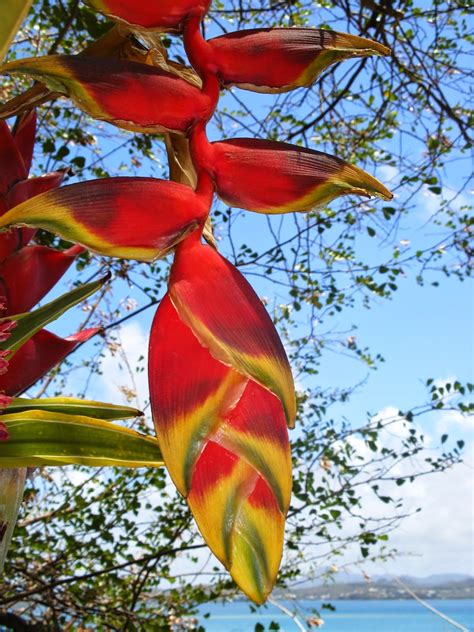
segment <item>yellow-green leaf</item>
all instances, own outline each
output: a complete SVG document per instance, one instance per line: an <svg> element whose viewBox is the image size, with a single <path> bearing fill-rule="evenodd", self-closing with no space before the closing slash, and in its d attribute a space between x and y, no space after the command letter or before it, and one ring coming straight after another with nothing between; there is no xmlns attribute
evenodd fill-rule
<svg viewBox="0 0 474 632"><path fill-rule="evenodd" d="M32 4L32 0L2 0L1 8L0 31L0 61L3 60L13 39L18 31Z"/></svg>
<svg viewBox="0 0 474 632"><path fill-rule="evenodd" d="M143 412L135 408L107 403L66 397L56 397L54 398L28 399L29 398L14 398L7 408L8 414L36 410L47 412L85 416L105 420L113 420L128 419L143 416Z"/></svg>
<svg viewBox="0 0 474 632"><path fill-rule="evenodd" d="M61 414L37 410L2 415L2 421L8 429L9 438L0 445L0 468L78 464L92 466L156 467L163 465L158 441L154 438L109 422L84 416Z"/></svg>
<svg viewBox="0 0 474 632"><path fill-rule="evenodd" d="M80 302L85 299L99 289L111 278L109 274L100 279L81 286L77 287L38 309L34 311L8 317L4 319L0 319L0 322L7 321L15 321L16 325L7 339L0 343L0 349L12 351L12 355L36 333L47 324L55 320L69 309Z"/></svg>

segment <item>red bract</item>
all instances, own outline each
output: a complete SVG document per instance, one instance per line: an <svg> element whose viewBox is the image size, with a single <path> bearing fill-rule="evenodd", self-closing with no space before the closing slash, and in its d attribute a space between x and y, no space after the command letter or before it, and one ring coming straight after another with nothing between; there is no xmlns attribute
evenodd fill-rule
<svg viewBox="0 0 474 632"><path fill-rule="evenodd" d="M327 203L340 195L354 194L368 197L375 195L389 200L393 196L380 182L359 168L333 156L320 152L284 143L255 139L234 139L212 143L212 162L217 194L230 205L257 212L270 213L303 212Z"/></svg>
<svg viewBox="0 0 474 632"><path fill-rule="evenodd" d="M67 251L61 252L41 246L27 246L9 256L0 266L0 294L4 295L6 299L5 311L1 314L4 316L22 313L28 311L38 303L55 285L67 270L81 249L76 246Z"/></svg>
<svg viewBox="0 0 474 632"><path fill-rule="evenodd" d="M284 92L298 87L311 85L320 73L331 64L353 57L390 54L389 48L366 38L326 30L302 28L268 28L237 31L209 40L209 44L212 48L213 60L217 67L220 80L226 86L236 85L241 88L261 92Z"/></svg>
<svg viewBox="0 0 474 632"><path fill-rule="evenodd" d="M107 255L146 261L151 261L164 255L187 235L203 224L208 214L213 192L206 183L196 191L187 186L172 182L150 178L109 178L70 185L46 193L17 206L0 217L0 229L17 224L25 224L56 232L65 239L82 244L92 251Z"/></svg>
<svg viewBox="0 0 474 632"><path fill-rule="evenodd" d="M175 307L168 295L161 303L153 324L150 341L149 372L153 416L162 452L176 486L187 499L202 534L215 553L249 597L261 604L272 588L280 561L285 519L291 493L291 464L288 436L282 404L272 393L227 365L216 360L195 334L195 330L183 323L181 309ZM245 325L237 326L240 314L236 310L231 320L241 334L245 333ZM202 296L203 309L209 308L208 296ZM196 281L192 276L187 282L191 285ZM231 303L233 296L231 292L227 299ZM267 327L273 329L271 322Z"/></svg>
<svg viewBox="0 0 474 632"><path fill-rule="evenodd" d="M154 67L130 61L107 58L94 58L79 56L56 55L46 57L22 59L7 64L0 69L5 74L27 74L45 83L52 89L70 97L80 108L95 118L113 123L119 127L134 131L158 133L168 131L184 133L196 122L209 116L212 111L213 104L207 95L194 86L176 75Z"/></svg>
<svg viewBox="0 0 474 632"><path fill-rule="evenodd" d="M7 210L31 197L60 185L65 175L65 171L49 173L37 178L27 178L31 165L36 125L36 116L34 112L29 112L19 119L12 133L5 121L0 120L0 216L7 212ZM35 234L35 230L19 228L0 235L0 262L4 260L7 256L26 245Z"/></svg>
<svg viewBox="0 0 474 632"><path fill-rule="evenodd" d="M202 15L207 11L211 0L87 0L88 4L115 20L123 21L134 26L150 29L166 29L178 30L186 18L191 15Z"/></svg>
<svg viewBox="0 0 474 632"><path fill-rule="evenodd" d="M210 247L201 244L199 238L195 236L189 238L178 247L169 280L169 294L181 318L192 330L194 334L215 358L254 380L270 390L282 401L290 428L294 425L296 409L293 381L289 364L285 351L271 319L251 286L235 267Z"/></svg>
<svg viewBox="0 0 474 632"><path fill-rule="evenodd" d="M27 389L68 355L80 344L88 340L99 331L99 328L87 329L63 339L44 329L35 334L10 360L7 372L0 376L0 390L11 396L18 395Z"/></svg>

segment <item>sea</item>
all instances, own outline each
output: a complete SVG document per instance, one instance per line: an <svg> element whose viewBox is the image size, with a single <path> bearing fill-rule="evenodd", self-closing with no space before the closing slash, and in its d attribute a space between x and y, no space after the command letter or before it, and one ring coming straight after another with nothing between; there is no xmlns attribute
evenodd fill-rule
<svg viewBox="0 0 474 632"><path fill-rule="evenodd" d="M305 619L315 616L312 612L316 609L324 623L318 627L304 628L310 630L321 630L325 632L455 632L463 629L452 625L413 600L332 600L331 605L335 607L335 611L321 609L321 601L317 602L302 600L297 602L299 620L306 625ZM208 632L273 632L277 630L281 632L297 632L302 629L273 605L252 612L249 602L234 601L225 603L212 603L201 607L197 616L200 624ZM462 626L469 632L474 632L474 600L430 600L429 604ZM295 603L288 602L281 603L294 612Z"/></svg>

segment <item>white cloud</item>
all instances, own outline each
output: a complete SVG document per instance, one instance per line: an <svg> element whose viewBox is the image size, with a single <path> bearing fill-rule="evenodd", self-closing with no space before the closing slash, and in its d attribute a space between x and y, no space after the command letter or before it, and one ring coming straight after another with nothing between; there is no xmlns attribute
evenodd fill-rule
<svg viewBox="0 0 474 632"><path fill-rule="evenodd" d="M423 433L428 453L402 460L390 471L389 476L402 478L413 472L425 470L430 466L423 460L429 455L435 457L439 454L437 447L442 433L450 434L445 448L450 451L458 439L464 439L466 443L464 462L454 466L445 471L420 477L399 487L394 482L382 483L379 489L380 494L402 499L403 505L401 510L381 502L368 484L362 491L362 514L375 519L400 513L409 514L389 536L388 549L398 549L400 556L383 564L364 563L362 569L371 574L404 574L423 576L439 573L474 573L474 498L473 493L474 471L474 437L465 432L473 422L455 411L439 411L428 429L424 426L398 418L398 408L389 406L381 410L371 421L391 422L387 429L381 432L380 439L385 447L396 450L400 445L400 441L409 436L409 430L413 428ZM361 437L351 437L350 442L367 464L374 456ZM345 519L341 535L356 532L359 520L355 519ZM339 565L360 560L357 548L338 561ZM350 567L349 572L355 571L356 567ZM329 556L326 566L332 561Z"/></svg>
<svg viewBox="0 0 474 632"><path fill-rule="evenodd" d="M131 322L121 327L114 335L117 339L117 345L111 345L106 352L101 364L102 374L98 379L94 389L96 392L100 392L100 399L116 403L128 403L142 408L149 398L147 371L148 351L148 334L138 322Z"/></svg>

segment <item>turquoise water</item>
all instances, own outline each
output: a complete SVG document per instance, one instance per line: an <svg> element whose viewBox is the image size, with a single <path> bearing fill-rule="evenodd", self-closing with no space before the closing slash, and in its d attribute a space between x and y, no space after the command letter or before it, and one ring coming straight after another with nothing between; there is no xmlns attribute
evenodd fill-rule
<svg viewBox="0 0 474 632"><path fill-rule="evenodd" d="M322 610L321 615L325 623L318 629L324 632L456 632L456 628L436 616L413 600L359 601L334 600L332 604L337 608L335 612ZM251 613L248 602L234 602L225 604L211 604L200 608L199 622L209 632L254 632L256 622L261 623L267 632L272 621L279 623L281 632L295 632L299 629L290 619L273 606L259 609L257 613ZM472 632L474 632L474 600L431 600L430 604ZM300 612L311 617L311 609L320 607L322 602L298 601ZM284 602L292 610L292 603ZM209 618L204 617L204 613L211 613Z"/></svg>

